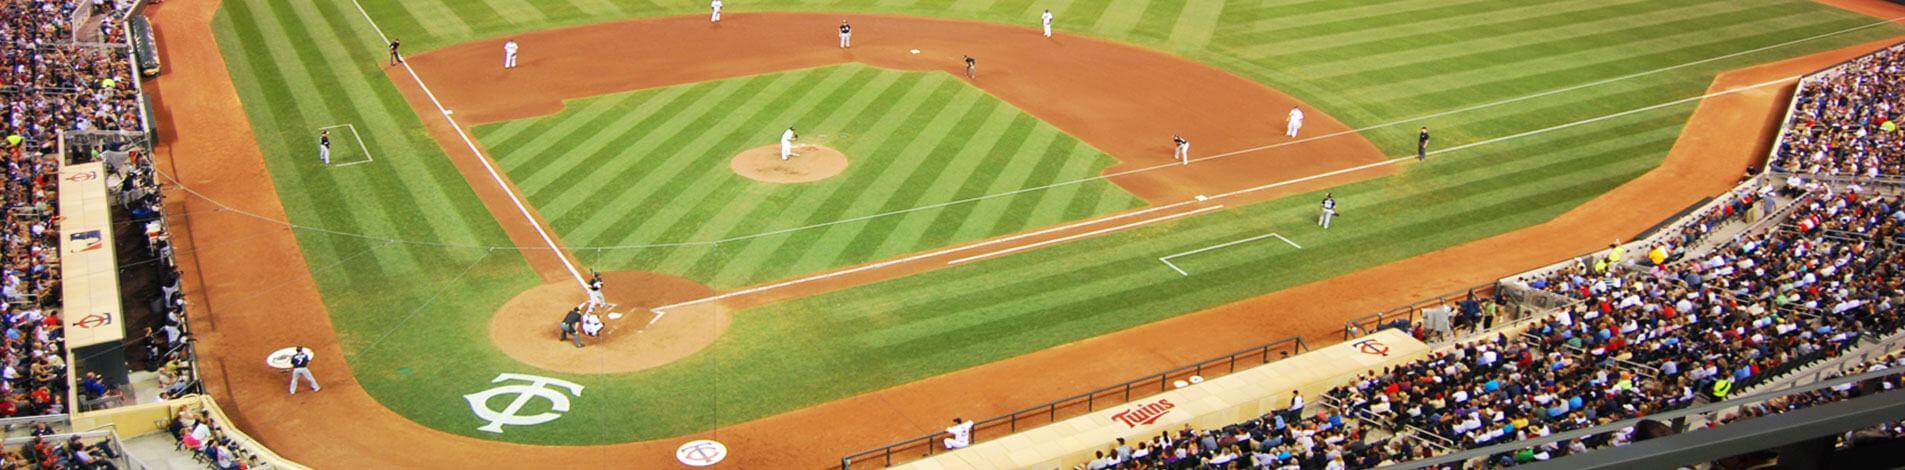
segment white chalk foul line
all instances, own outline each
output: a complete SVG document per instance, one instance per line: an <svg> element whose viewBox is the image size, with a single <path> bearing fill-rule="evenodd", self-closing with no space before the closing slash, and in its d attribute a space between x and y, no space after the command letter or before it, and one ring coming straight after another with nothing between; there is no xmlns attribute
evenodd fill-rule
<svg viewBox="0 0 1905 470"><path fill-rule="evenodd" d="M483 152L477 147L458 122L452 116L452 112L445 107L408 63L400 61L399 63L444 117L499 188L507 195L520 213L581 287L587 289L587 283L565 253L530 212L521 199L500 175ZM390 44L389 38L357 0L351 0L355 7L378 35L384 44Z"/></svg>
<svg viewBox="0 0 1905 470"><path fill-rule="evenodd" d="M1270 233L1242 239L1157 258L1162 262L1181 275L1188 277L1188 273L1171 262L1171 259L1215 250L1250 242L1270 238L1277 238L1297 249L1303 249L1300 245L1277 233Z"/></svg>
<svg viewBox="0 0 1905 470"><path fill-rule="evenodd" d="M1137 221L1121 225L1068 236L1045 241L967 257L954 260L946 264L954 265L1032 249L1082 238L1090 237L1118 231L1149 224L1191 216L1223 208L1223 205L1215 205L1191 211L1155 218Z"/></svg>
<svg viewBox="0 0 1905 470"><path fill-rule="evenodd" d="M887 266L1008 241L1025 237L1078 226L1099 223L1140 214L1154 210L1182 206L1196 201L1180 202L1116 216L1086 221L1070 225L979 244L942 250L842 271L752 288L657 308L657 311L735 297ZM1435 155L1563 129L1724 95L1738 93L1797 80L1800 76L1792 76L1663 103L1598 117L1459 146L1427 152L1428 155ZM1338 170L1251 187L1207 197L1211 200L1251 193L1395 164L1410 163L1415 157L1399 157ZM1301 249L1295 242L1283 240Z"/></svg>
<svg viewBox="0 0 1905 470"><path fill-rule="evenodd" d="M1183 201L1110 216L1102 218L1093 219L968 245L958 246L853 268L755 287L694 300L652 308L658 315L650 324L657 320L666 310L766 291L890 266L967 250L975 249L1066 230L1078 227L1102 223L1138 216L1191 204L1191 201Z"/></svg>

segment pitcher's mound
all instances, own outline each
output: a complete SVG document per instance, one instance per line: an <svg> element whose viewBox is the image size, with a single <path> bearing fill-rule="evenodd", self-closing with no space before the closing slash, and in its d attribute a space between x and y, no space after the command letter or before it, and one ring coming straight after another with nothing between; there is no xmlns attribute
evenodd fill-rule
<svg viewBox="0 0 1905 470"><path fill-rule="evenodd" d="M802 183L822 180L842 173L849 163L844 154L832 148L818 145L802 144L794 146L794 156L784 161L780 159L780 146L776 144L745 150L731 159L731 168L737 174L761 182L780 184Z"/></svg>
<svg viewBox="0 0 1905 470"><path fill-rule="evenodd" d="M715 291L693 281L654 273L638 272L603 273L605 298L618 305L611 311L623 314L618 320L602 314L604 326L599 337L583 336L584 348L575 348L571 342L561 340L559 324L569 309L585 301L587 296L579 285L571 281L554 282L531 288L507 302L493 315L489 327L490 340L511 358L536 367L558 372L584 374L613 374L634 372L667 364L682 359L711 345L729 326L730 318L726 309L713 302L668 310L664 318L650 326L648 322L656 317L648 308L709 296Z"/></svg>

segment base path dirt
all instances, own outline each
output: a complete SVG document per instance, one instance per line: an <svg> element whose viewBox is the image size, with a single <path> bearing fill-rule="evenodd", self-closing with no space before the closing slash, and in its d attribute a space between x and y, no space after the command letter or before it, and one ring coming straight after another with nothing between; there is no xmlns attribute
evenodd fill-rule
<svg viewBox="0 0 1905 470"><path fill-rule="evenodd" d="M737 175L765 183L788 184L820 181L844 172L849 165L849 160L845 154L830 147L805 144L796 146L793 150L796 156L786 159L781 158L779 144L747 149L730 159L730 167Z"/></svg>
<svg viewBox="0 0 1905 470"><path fill-rule="evenodd" d="M1587 251L1613 236L1629 236L1703 197L1719 193L1736 180L1740 170L1762 156L1786 96L1768 89L1705 102L1662 167L1546 224L1380 267L1257 298L1244 304L1207 311L692 436L620 445L569 447L506 444L443 433L406 420L371 398L335 359L316 367L325 390L286 397L284 376L253 366L272 350L294 341L315 349L320 358L344 357L293 233L279 224L219 209L212 202L170 191L168 213L191 215L175 227L206 386L242 428L285 456L321 468L467 468L472 461L495 467L543 467L554 461L577 467L673 468L673 448L693 438L715 438L730 446L729 464L746 468L830 467L844 454L942 427L947 416L979 417L1031 405L1148 371L1160 370L1292 333L1327 337L1344 319L1463 285L1480 282ZM218 2L174 2L151 6L169 75L151 84L166 146L158 150L161 169L208 197L246 211L281 219L284 215L212 33L211 21ZM1722 76L1718 88L1806 72L1876 49L1875 43ZM257 278L274 281L261 291Z"/></svg>
<svg viewBox="0 0 1905 470"><path fill-rule="evenodd" d="M562 281L547 283L524 292L504 304L491 318L490 341L513 359L547 370L585 374L610 374L627 373L667 364L686 357L711 345L729 326L731 319L725 307L714 303L673 310L671 321L649 323L657 317L649 308L712 295L713 290L689 280L652 273L603 272L604 297L614 305L603 316L604 327L600 336L583 338L584 348L578 351L570 341L562 341L558 325L568 311L584 302L587 297L572 282Z"/></svg>
<svg viewBox="0 0 1905 470"><path fill-rule="evenodd" d="M1384 159L1379 149L1356 133L1305 141L1284 137L1287 111L1300 105L1306 112L1304 135L1323 135L1349 130L1343 123L1276 90L1229 72L1150 49L1064 34L1045 39L1036 29L966 21L859 14L748 13L725 16L717 26L700 15L607 23L534 32L462 44L409 57L410 64L458 119L474 125L560 112L564 100L620 92L854 62L896 70L942 72L956 76L1122 161L1107 173L1172 162L1172 135L1180 134L1193 142L1193 158L1280 144L1285 145L1183 167L1113 178L1114 182L1149 202L1175 201L1360 165ZM500 68L504 40L520 44L519 67L507 70ZM842 17L853 21L854 41L852 49L837 48L837 28ZM978 59L977 79L965 78L963 55ZM1363 178L1383 175L1386 168L1356 174ZM409 78L394 77L401 87ZM437 111L426 107L426 120Z"/></svg>

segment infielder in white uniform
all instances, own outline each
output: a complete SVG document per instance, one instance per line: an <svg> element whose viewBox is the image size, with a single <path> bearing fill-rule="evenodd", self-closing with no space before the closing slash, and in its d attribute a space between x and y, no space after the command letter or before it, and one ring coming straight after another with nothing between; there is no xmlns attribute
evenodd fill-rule
<svg viewBox="0 0 1905 470"><path fill-rule="evenodd" d="M844 49L851 47L851 27L847 21L843 20L839 28L840 45L839 47Z"/></svg>
<svg viewBox="0 0 1905 470"><path fill-rule="evenodd" d="M506 41L504 45L505 58L504 69L514 69L517 64L517 58L518 44L512 39Z"/></svg>
<svg viewBox="0 0 1905 470"><path fill-rule="evenodd" d="M711 5L712 14L711 19L711 23L718 23L720 20L723 3L721 0L712 0Z"/></svg>
<svg viewBox="0 0 1905 470"><path fill-rule="evenodd" d="M1333 198L1333 193L1327 193L1325 198L1321 204L1321 211L1319 219L1319 225L1328 230L1331 221L1336 212L1336 203Z"/></svg>
<svg viewBox="0 0 1905 470"><path fill-rule="evenodd" d="M1052 38L1052 24L1054 16L1051 11L1048 9L1042 13L1042 20L1044 37L1048 38Z"/></svg>
<svg viewBox="0 0 1905 470"><path fill-rule="evenodd" d="M794 127L789 127L783 134L780 140L780 158L784 161L794 156L792 149L792 143L799 138Z"/></svg>
<svg viewBox="0 0 1905 470"><path fill-rule="evenodd" d="M1175 150L1174 159L1180 160L1183 165L1188 165L1189 159L1189 152L1190 144L1187 139L1174 134L1173 138Z"/></svg>
<svg viewBox="0 0 1905 470"><path fill-rule="evenodd" d="M1303 124L1304 114L1298 107L1293 107L1288 116L1286 135L1292 138L1297 137Z"/></svg>

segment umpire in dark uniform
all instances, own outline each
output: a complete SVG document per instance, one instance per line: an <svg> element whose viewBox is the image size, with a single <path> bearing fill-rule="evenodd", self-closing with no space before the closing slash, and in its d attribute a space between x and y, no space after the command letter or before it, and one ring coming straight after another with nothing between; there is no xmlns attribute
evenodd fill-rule
<svg viewBox="0 0 1905 470"><path fill-rule="evenodd" d="M559 326L561 332L561 336L560 340L567 340L572 341L573 345L577 348L583 347L579 330L579 325L582 321L582 317L578 308L572 308L564 317Z"/></svg>
<svg viewBox="0 0 1905 470"><path fill-rule="evenodd" d="M1430 133L1426 126L1420 128L1418 139L1418 160L1420 161L1426 159L1426 149L1430 140Z"/></svg>

